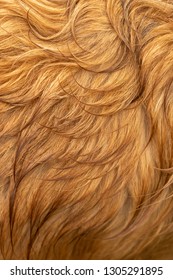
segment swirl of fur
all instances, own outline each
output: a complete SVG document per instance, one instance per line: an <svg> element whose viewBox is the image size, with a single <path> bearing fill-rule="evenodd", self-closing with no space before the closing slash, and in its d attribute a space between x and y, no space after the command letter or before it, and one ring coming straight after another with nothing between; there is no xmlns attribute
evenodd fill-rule
<svg viewBox="0 0 173 280"><path fill-rule="evenodd" d="M5 259L158 259L165 258L173 260L173 70L173 0L7 0L0 0L0 238L0 258Z"/></svg>

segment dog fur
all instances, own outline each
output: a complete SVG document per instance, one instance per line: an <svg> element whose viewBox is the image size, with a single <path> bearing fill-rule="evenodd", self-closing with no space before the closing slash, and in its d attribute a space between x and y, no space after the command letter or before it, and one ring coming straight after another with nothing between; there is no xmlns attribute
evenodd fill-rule
<svg viewBox="0 0 173 280"><path fill-rule="evenodd" d="M173 1L160 0L9 0L0 0L0 255L1 259L173 259Z"/></svg>

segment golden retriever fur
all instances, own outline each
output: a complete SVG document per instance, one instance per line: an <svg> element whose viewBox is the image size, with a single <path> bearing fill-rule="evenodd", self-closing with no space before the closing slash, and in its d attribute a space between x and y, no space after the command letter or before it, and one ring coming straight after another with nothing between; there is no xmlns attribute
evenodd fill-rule
<svg viewBox="0 0 173 280"><path fill-rule="evenodd" d="M0 0L0 255L1 259L173 259L173 0L163 0Z"/></svg>

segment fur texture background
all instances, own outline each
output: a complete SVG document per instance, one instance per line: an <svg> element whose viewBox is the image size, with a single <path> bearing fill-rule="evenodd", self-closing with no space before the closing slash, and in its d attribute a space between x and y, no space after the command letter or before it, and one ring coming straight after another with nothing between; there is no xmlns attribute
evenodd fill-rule
<svg viewBox="0 0 173 280"><path fill-rule="evenodd" d="M173 259L173 1L159 0L0 0L0 258L5 259L158 259L162 258Z"/></svg>

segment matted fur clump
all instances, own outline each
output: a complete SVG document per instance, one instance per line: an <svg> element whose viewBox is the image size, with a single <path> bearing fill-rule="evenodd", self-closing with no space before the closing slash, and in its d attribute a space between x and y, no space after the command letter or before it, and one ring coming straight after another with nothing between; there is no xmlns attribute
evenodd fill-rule
<svg viewBox="0 0 173 280"><path fill-rule="evenodd" d="M5 259L157 259L162 258L173 259L173 1L159 0L44 0L0 0L0 258Z"/></svg>

